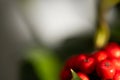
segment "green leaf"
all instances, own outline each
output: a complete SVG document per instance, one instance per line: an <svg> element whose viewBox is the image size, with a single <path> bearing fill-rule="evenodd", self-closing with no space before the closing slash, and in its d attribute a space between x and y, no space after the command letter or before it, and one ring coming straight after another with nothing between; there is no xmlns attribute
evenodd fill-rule
<svg viewBox="0 0 120 80"><path fill-rule="evenodd" d="M61 64L57 57L53 54L55 53L51 51L50 50L37 47L37 48L30 49L26 52L29 54L26 54L25 59L30 62L33 66L35 71L37 74L37 75L40 79L38 80L59 80L59 76L58 73L59 75L61 65L59 64Z"/></svg>
<svg viewBox="0 0 120 80"><path fill-rule="evenodd" d="M108 41L110 36L110 32L109 27L107 23L103 21L101 21L101 22L97 29L95 36L95 47L97 48L101 48L105 46Z"/></svg>
<svg viewBox="0 0 120 80"><path fill-rule="evenodd" d="M79 77L78 76L76 73L77 72L73 72L75 71L71 69L72 77L73 75L72 80L83 80Z"/></svg>

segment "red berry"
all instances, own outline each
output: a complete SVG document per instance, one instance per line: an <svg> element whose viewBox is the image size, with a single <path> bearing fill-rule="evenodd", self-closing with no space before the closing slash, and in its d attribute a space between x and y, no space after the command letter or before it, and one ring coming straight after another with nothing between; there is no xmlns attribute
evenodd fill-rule
<svg viewBox="0 0 120 80"><path fill-rule="evenodd" d="M106 51L100 50L102 51L99 51L93 54L94 57L97 62L101 62L101 61L106 59L107 57Z"/></svg>
<svg viewBox="0 0 120 80"><path fill-rule="evenodd" d="M120 72L116 72L116 73L113 78L113 80L120 80Z"/></svg>
<svg viewBox="0 0 120 80"><path fill-rule="evenodd" d="M100 62L97 66L97 71L98 75L104 79L113 79L113 77L116 71L115 67L110 60L104 60Z"/></svg>
<svg viewBox="0 0 120 80"><path fill-rule="evenodd" d="M78 61L83 61L81 60L87 59L85 58L89 55L85 54L81 54L79 55L78 56Z"/></svg>
<svg viewBox="0 0 120 80"><path fill-rule="evenodd" d="M77 57L79 56L76 55L71 57L66 61L64 68L64 69L68 70L73 69L75 71L79 71L78 63L79 64L77 61Z"/></svg>
<svg viewBox="0 0 120 80"><path fill-rule="evenodd" d="M105 49L106 50L109 57L112 58L120 58L120 49L119 45L118 45L115 43L111 43L107 45Z"/></svg>
<svg viewBox="0 0 120 80"><path fill-rule="evenodd" d="M78 56L77 55L73 55L75 56L72 56L66 61L65 66L64 65L62 72L61 70L61 75L60 76L61 80L69 80L73 77L72 76L70 69L73 69L75 71L80 71L77 69L80 69L76 67L78 67L77 64L78 64L77 61L76 61Z"/></svg>
<svg viewBox="0 0 120 80"><path fill-rule="evenodd" d="M89 80L88 76L82 73L79 72L77 73L79 77L83 80Z"/></svg>
<svg viewBox="0 0 120 80"><path fill-rule="evenodd" d="M90 57L86 55L80 55L79 54L78 59L80 70L81 71L84 73L88 74L92 73L95 68L96 63L94 58L92 57Z"/></svg>
<svg viewBox="0 0 120 80"><path fill-rule="evenodd" d="M67 70L63 69L60 75L60 80L71 80L72 76L72 75L70 71L71 70Z"/></svg>
<svg viewBox="0 0 120 80"><path fill-rule="evenodd" d="M114 59L116 58L112 59L111 60L111 61L115 67L117 71L118 70L119 72L120 68L120 59Z"/></svg>

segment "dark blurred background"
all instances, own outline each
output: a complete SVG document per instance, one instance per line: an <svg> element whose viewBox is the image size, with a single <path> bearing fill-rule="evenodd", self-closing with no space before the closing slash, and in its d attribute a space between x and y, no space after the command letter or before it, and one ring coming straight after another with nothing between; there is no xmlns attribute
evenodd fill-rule
<svg viewBox="0 0 120 80"><path fill-rule="evenodd" d="M61 69L64 64L65 60L72 55L82 53L88 53L90 54L94 49L93 39L96 25L97 11L97 1L95 0L0 0L0 80L59 80L59 74ZM120 43L120 26L120 3L113 8L108 13L106 16L109 26L110 24L111 34L110 41L114 41Z"/></svg>

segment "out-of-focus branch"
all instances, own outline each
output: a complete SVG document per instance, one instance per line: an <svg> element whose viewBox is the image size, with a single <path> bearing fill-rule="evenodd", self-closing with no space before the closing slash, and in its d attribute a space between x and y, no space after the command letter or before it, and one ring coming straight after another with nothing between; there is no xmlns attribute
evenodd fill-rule
<svg viewBox="0 0 120 80"><path fill-rule="evenodd" d="M105 14L114 6L118 3L120 2L119 0L100 0L99 8L97 9L99 9L98 12L98 20L97 29L95 35L95 48L99 48L97 49L104 47L108 41L110 36L110 33L109 26L105 18Z"/></svg>

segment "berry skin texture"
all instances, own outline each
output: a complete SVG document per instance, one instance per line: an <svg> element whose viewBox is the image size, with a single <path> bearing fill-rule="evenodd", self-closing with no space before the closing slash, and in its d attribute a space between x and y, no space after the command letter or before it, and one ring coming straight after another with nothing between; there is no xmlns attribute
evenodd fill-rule
<svg viewBox="0 0 120 80"><path fill-rule="evenodd" d="M85 54L81 54L79 55L78 56L78 60L81 61L85 59L87 58L85 57L89 56Z"/></svg>
<svg viewBox="0 0 120 80"><path fill-rule="evenodd" d="M97 62L97 63L101 62L101 61L106 59L107 58L107 54L106 51L102 50L101 51L97 51L97 52L93 54L93 56Z"/></svg>
<svg viewBox="0 0 120 80"><path fill-rule="evenodd" d="M79 77L83 80L89 80L88 76L80 72L77 73Z"/></svg>
<svg viewBox="0 0 120 80"><path fill-rule="evenodd" d="M113 78L113 80L120 80L120 72L116 72L116 73Z"/></svg>
<svg viewBox="0 0 120 80"><path fill-rule="evenodd" d="M101 78L105 80L108 79L113 79L113 75L114 76L116 71L115 67L110 60L105 60L101 61L97 66L97 70L96 68L98 74Z"/></svg>
<svg viewBox="0 0 120 80"><path fill-rule="evenodd" d="M71 72L69 71L71 70L65 70L64 68L61 72L60 76L60 80L71 80L72 76Z"/></svg>
<svg viewBox="0 0 120 80"><path fill-rule="evenodd" d="M111 61L115 67L117 71L120 71L120 59L114 59L116 58L112 59L111 60Z"/></svg>
<svg viewBox="0 0 120 80"><path fill-rule="evenodd" d="M115 43L112 43L108 44L105 48L105 49L108 54L109 58L120 58L120 49L119 45L118 45Z"/></svg>
<svg viewBox="0 0 120 80"><path fill-rule="evenodd" d="M76 65L76 63L77 55L73 55L75 56L71 56L65 63L65 65L62 70L60 74L60 80L69 80L73 77L72 76L70 69L72 69L76 71L78 71Z"/></svg>
<svg viewBox="0 0 120 80"><path fill-rule="evenodd" d="M95 68L96 63L94 58L86 55L79 55L78 57L79 67L81 72L88 74L92 73Z"/></svg>
<svg viewBox="0 0 120 80"><path fill-rule="evenodd" d="M64 68L66 70L74 69L72 70L76 71L79 71L79 67L78 64L79 64L77 60L78 55L75 55L71 57L66 61Z"/></svg>

